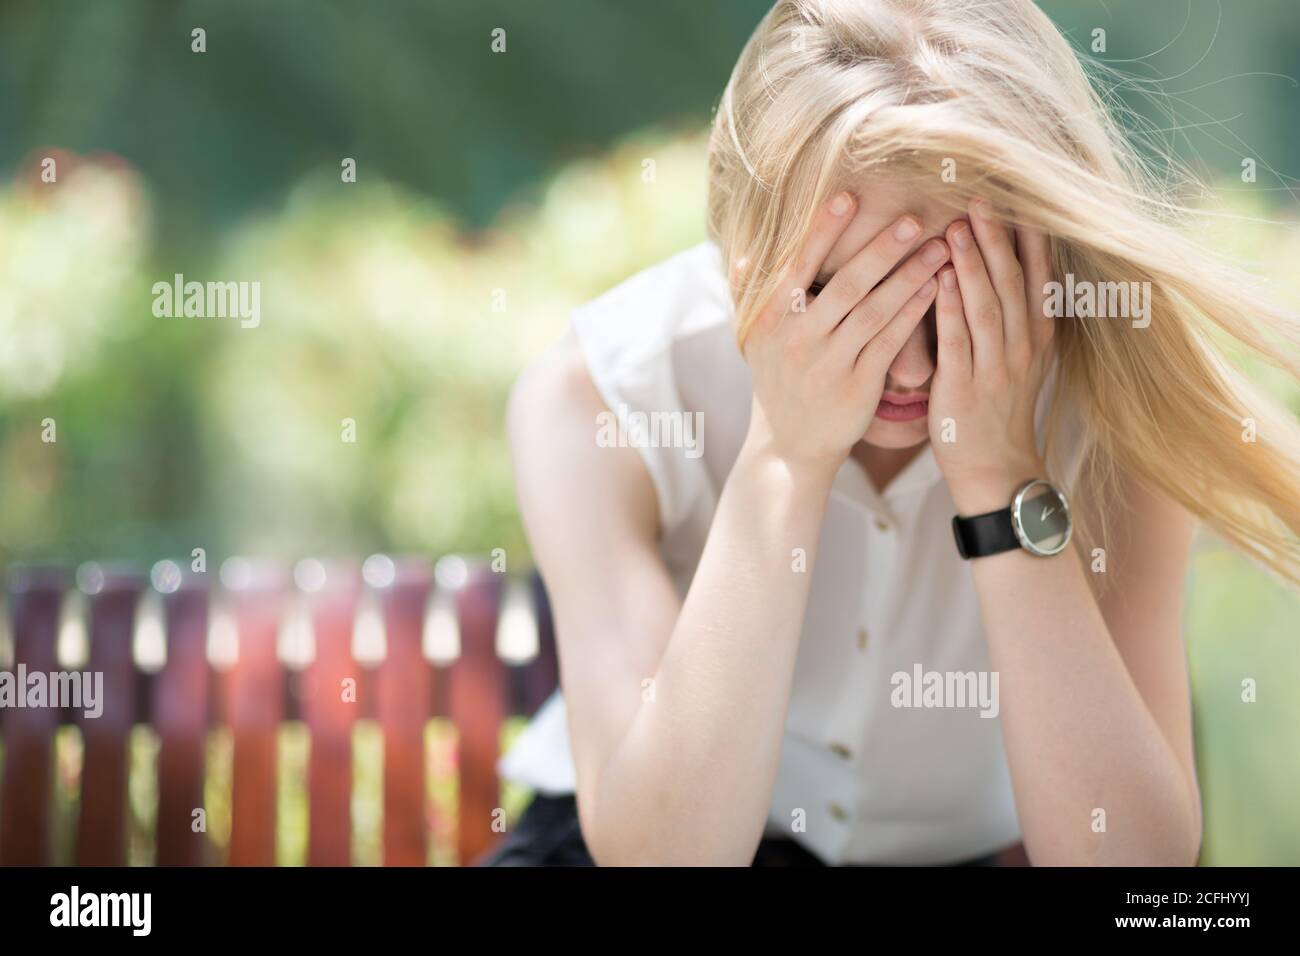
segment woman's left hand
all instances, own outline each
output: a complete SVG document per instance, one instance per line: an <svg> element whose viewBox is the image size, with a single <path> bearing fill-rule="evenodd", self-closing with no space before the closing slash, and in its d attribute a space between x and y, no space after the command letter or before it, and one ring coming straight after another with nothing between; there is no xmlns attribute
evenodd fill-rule
<svg viewBox="0 0 1300 956"><path fill-rule="evenodd" d="M952 251L953 265L942 269L936 303L938 358L930 393L929 420L932 447L959 513L967 516L1006 507L1018 485L1031 478L1047 476L1035 439L1035 409L1050 359L1054 319L1044 316L1045 285L1053 279L1048 241L1040 231L1016 228L1017 249L988 202L979 198L971 202L969 223L960 219L949 226L946 237Z"/></svg>

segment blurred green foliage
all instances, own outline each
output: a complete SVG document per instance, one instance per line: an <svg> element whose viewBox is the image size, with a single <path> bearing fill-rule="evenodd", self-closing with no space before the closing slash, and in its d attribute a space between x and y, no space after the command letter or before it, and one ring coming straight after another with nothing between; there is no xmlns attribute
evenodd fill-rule
<svg viewBox="0 0 1300 956"><path fill-rule="evenodd" d="M629 132L672 118L706 119L741 46L769 4L762 0L655 0L641 3L574 0L552 5L516 0L381 0L364 6L339 0L208 0L202 2L23 0L0 5L0 131L0 168L11 169L31 151L49 145L80 152L107 151L126 157L156 192L161 254L208 249L222 230L256 209L277 209L302 178L323 167L336 171L341 156L357 157L363 181L384 181L439 199L460 222L486 227L506 201L570 159L593 152ZM207 31L207 53L191 53L191 29ZM506 53L491 51L492 30L505 29Z"/></svg>
<svg viewBox="0 0 1300 956"><path fill-rule="evenodd" d="M499 424L506 388L521 365L555 336L569 307L703 235L702 130L745 37L769 4L764 0L527 3L390 0L362 10L340 2L53 2L0 4L0 170L19 177L0 199L0 462L0 560L115 556L144 561L205 546L213 557L234 551L521 549ZM1082 0L1046 0L1044 7L1079 48L1134 75L1117 99L1142 112L1186 162L1233 175L1245 146L1260 158L1260 181L1247 188L1227 180L1228 198L1259 216L1296 205L1281 187L1300 174L1294 82L1280 76L1300 64L1300 6L1285 0L1258 0L1248 8L1159 0L1128 10ZM261 282L263 327L238 331L231 322L154 318L149 287L180 272L188 278ZM35 164L47 154L59 160L59 183L40 184ZM1170 75L1163 99L1146 95L1145 80ZM340 182L341 158L357 159L358 183ZM57 422L58 443L39 443L43 419ZM191 52L191 28L206 29L207 53ZM357 444L340 441L342 419L357 421ZM658 162L656 183L641 182L641 160ZM506 30L506 53L492 53L493 29ZM1105 30L1105 52L1092 53L1097 29Z"/></svg>
<svg viewBox="0 0 1300 956"><path fill-rule="evenodd" d="M133 171L90 163L65 169L54 192L19 186L0 196L0 335L8 345L0 354L0 480L6 490L0 521L0 560L111 557L147 562L205 547L211 560L238 550L291 556L311 552L491 550L524 555L501 424L508 386L525 362L560 334L570 306L703 236L703 138L697 134L632 139L599 161L578 161L548 182L536 205L515 206L469 245L436 204L384 183L342 184L323 175L300 183L278 214L253 218L228 234L209 270L186 277L260 281L262 323L245 329L234 319L153 317L151 284L172 279L149 258L147 192ZM642 182L642 157L656 160L656 182ZM356 421L356 443L343 442L343 420ZM40 441L44 420L54 420L56 442Z"/></svg>

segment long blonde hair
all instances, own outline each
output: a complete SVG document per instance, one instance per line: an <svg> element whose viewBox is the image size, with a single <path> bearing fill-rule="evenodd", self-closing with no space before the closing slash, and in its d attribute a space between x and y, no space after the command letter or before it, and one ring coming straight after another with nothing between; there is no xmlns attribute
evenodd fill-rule
<svg viewBox="0 0 1300 956"><path fill-rule="evenodd" d="M1065 399L1078 408L1088 452L1082 476L1094 501L1103 501L1120 469L1187 509L1251 556L1292 583L1300 583L1300 433L1295 418L1228 363L1218 341L1223 335L1300 380L1300 330L1253 278L1188 240L1184 228L1193 211L1176 198L1189 180L1165 156L1155 166L1144 161L1091 83L1082 63L1048 18L1029 0L780 0L759 24L736 64L717 110L709 147L709 232L730 268L743 255L751 261L743 281L731 280L742 345L757 305L773 296L780 274L801 247L816 208L837 190L872 180L904 185L961 212L972 194L987 196L1013 221L1038 227L1050 235L1057 278L1073 273L1076 281L1150 283L1148 327L1113 318L1058 322L1055 338L1060 370L1051 403L1048 434L1055 435ZM1095 543L1105 529L1084 529Z"/></svg>

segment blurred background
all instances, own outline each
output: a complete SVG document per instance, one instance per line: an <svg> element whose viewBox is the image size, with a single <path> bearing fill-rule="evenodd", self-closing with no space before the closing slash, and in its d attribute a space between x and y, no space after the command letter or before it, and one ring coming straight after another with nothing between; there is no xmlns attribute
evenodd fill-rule
<svg viewBox="0 0 1300 956"><path fill-rule="evenodd" d="M765 0L380 2L198 2L0 2L0 562L158 561L204 547L212 564L231 554L363 556L375 552L508 554L512 568L528 566L501 427L505 396L520 368L561 334L569 310L640 269L704 238L705 142L712 109L743 43L769 5ZM1151 0L1139 5L1057 0L1040 4L1084 52L1106 31L1101 59L1133 78L1114 92L1146 134L1170 149L1211 187L1196 201L1232 214L1212 241L1276 281L1281 299L1299 307L1300 7L1292 0ZM1300 627L1300 599L1203 535L1188 590L1188 630L1206 818L1205 864L1300 864ZM173 277L261 282L261 326L243 330L233 319L155 318L151 285ZM280 860L302 862L301 815L289 787ZM357 860L374 858L373 815L362 801ZM1298 390L1274 373L1252 369L1285 403L1300 411ZM60 791L76 798L75 743L61 757ZM1241 703L1242 679L1258 681L1258 703ZM356 443L340 441L341 420L356 421ZM206 53L191 52L193 28L206 30ZM57 182L42 182L41 162L56 159ZM43 419L57 422L57 442L41 442ZM1256 160L1256 182L1241 181L1242 159ZM343 159L355 159L356 183L341 181ZM504 29L505 52L492 51L495 29ZM303 759L290 741L280 759ZM147 741L131 759L149 761Z"/></svg>

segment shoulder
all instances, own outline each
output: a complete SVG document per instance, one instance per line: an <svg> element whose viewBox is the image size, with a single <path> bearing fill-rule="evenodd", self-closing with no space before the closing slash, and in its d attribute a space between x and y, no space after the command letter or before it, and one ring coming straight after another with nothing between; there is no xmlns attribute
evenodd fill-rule
<svg viewBox="0 0 1300 956"><path fill-rule="evenodd" d="M507 423L509 428L540 418L551 418L555 412L597 410L603 405L586 366L576 338L570 328L557 343L529 363L520 374L511 388L507 404Z"/></svg>
<svg viewBox="0 0 1300 956"><path fill-rule="evenodd" d="M604 293L571 310L569 327L561 340L527 366L512 388L508 408L508 421L558 412L593 412L615 407L617 402L651 398L637 393L644 389L654 394L673 380L669 369L653 369L656 362L668 362L678 339L705 330L728 330L732 310L729 292L722 270L720 249L710 241L705 240L622 280Z"/></svg>
<svg viewBox="0 0 1300 956"><path fill-rule="evenodd" d="M571 332L590 380L618 428L610 430L621 446L625 435L654 485L661 530L667 535L705 513L712 482L722 480L726 459L743 436L750 408L748 369L734 339L734 310L718 246L705 241L637 273L571 313ZM706 418L710 435L707 445L698 440Z"/></svg>
<svg viewBox="0 0 1300 956"><path fill-rule="evenodd" d="M596 387L572 330L561 340L527 366L513 385L507 403L506 428L518 495L526 517L554 510L563 511L570 507L599 510L603 501L609 505L609 513L626 515L633 524L652 532L657 524L656 493L647 470L635 451L625 448L599 448L596 438L600 418L606 411L605 401Z"/></svg>
<svg viewBox="0 0 1300 956"><path fill-rule="evenodd" d="M723 270L721 252L715 244L706 240L628 277L599 296L571 311L572 326L589 365L597 378L605 368L650 361L668 351L676 341L706 330L728 330L733 313L729 290Z"/></svg>
<svg viewBox="0 0 1300 956"><path fill-rule="evenodd" d="M638 308L641 302L652 301L658 305L678 301L690 304L703 294L711 304L720 304L719 293L726 294L727 290L720 249L711 241L706 240L680 251L621 280L607 291L574 310L574 316L599 316L618 306Z"/></svg>
<svg viewBox="0 0 1300 956"><path fill-rule="evenodd" d="M650 496L657 530L666 536L691 525L708 509L712 484L725 478L726 463L743 438L750 406L748 371L734 339L734 310L717 246L705 241L639 272L573 311L565 339L529 366L512 391L507 419L521 499L533 489L547 494L537 475L605 495L589 487L594 481L615 489L619 506L630 507L621 495ZM704 419L709 423L709 444L700 441Z"/></svg>

